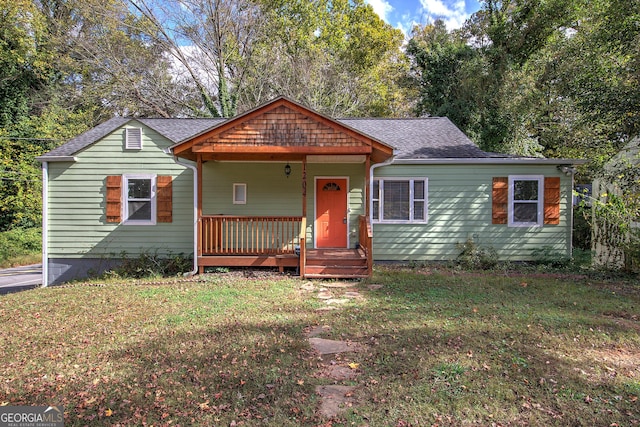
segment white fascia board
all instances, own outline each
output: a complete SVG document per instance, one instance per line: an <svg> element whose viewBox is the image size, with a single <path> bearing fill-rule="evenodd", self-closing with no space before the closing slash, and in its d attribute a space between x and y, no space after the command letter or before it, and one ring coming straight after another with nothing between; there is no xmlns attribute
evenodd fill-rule
<svg viewBox="0 0 640 427"><path fill-rule="evenodd" d="M40 162L76 162L78 157L74 156L40 156L42 157L37 157L34 159Z"/></svg>
<svg viewBox="0 0 640 427"><path fill-rule="evenodd" d="M565 159L543 158L445 158L423 159L396 159L392 163L396 165L401 164L412 164L417 165L422 164L426 165L443 164L523 164L558 165L565 165L569 164L574 165L581 165L587 163L587 160L579 159Z"/></svg>

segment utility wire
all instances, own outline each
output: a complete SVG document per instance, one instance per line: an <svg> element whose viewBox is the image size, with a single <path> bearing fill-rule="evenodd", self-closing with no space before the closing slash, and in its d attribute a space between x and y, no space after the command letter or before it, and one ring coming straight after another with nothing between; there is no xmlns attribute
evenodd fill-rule
<svg viewBox="0 0 640 427"><path fill-rule="evenodd" d="M0 180L3 181L13 181L32 182L40 182L41 180L34 179L20 178L14 178L4 177L0 177Z"/></svg>

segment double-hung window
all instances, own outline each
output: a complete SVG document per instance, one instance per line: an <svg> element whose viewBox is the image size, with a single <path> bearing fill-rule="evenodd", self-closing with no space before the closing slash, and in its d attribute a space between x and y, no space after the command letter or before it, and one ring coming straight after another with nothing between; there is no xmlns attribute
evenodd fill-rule
<svg viewBox="0 0 640 427"><path fill-rule="evenodd" d="M130 224L151 225L156 224L156 177L153 175L124 175L124 184L123 188L124 192L124 223Z"/></svg>
<svg viewBox="0 0 640 427"><path fill-rule="evenodd" d="M542 226L544 214L544 177L535 175L524 175L522 176L509 176L509 193L508 226Z"/></svg>
<svg viewBox="0 0 640 427"><path fill-rule="evenodd" d="M427 223L427 186L428 182L427 178L385 178L374 180L373 184L372 201L372 214L374 222L407 223Z"/></svg>

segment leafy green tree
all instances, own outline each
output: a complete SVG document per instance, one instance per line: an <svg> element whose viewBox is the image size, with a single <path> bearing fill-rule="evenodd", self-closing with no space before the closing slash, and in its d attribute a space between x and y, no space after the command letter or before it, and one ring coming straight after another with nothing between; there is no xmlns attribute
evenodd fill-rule
<svg viewBox="0 0 640 427"><path fill-rule="evenodd" d="M331 116L374 115L378 116L405 115L409 113L406 90L402 83L407 74L408 64L400 49L403 39L401 32L384 23L364 1L292 0L259 0L266 23L257 43L253 58L253 65L248 71L247 83L238 103L244 108L261 103L277 95L285 95Z"/></svg>
<svg viewBox="0 0 640 427"><path fill-rule="evenodd" d="M448 32L442 20L437 20L432 24L421 27L415 27L406 49L407 54L411 57L416 75L416 83L420 89L420 97L416 107L417 116L427 114L437 116L446 116L460 128L468 131L473 117L475 104L472 93L463 84L466 80L466 75L475 63L472 59L479 54L461 38L452 33Z"/></svg>
<svg viewBox="0 0 640 427"><path fill-rule="evenodd" d="M24 116L30 114L30 96L46 84L50 70L49 58L40 48L44 41L46 35L44 31L45 25L44 19L31 1L27 0L0 0L0 66L0 128L5 128Z"/></svg>

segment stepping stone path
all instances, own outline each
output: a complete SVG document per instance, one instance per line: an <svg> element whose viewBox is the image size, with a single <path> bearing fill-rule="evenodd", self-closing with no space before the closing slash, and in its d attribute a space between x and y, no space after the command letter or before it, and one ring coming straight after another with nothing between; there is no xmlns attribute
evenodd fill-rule
<svg viewBox="0 0 640 427"><path fill-rule="evenodd" d="M345 381L353 381L360 375L356 365L348 365L339 355L346 353L356 353L364 351L365 347L361 343L326 339L320 336L331 331L331 327L327 325L312 326L307 330L306 335L311 346L319 355L321 361L317 377L328 380L329 384L317 386L316 391L321 400L319 411L322 416L329 419L336 417L342 412L356 403L353 395L356 387L339 383ZM300 286L303 292L317 292L316 297L327 305L317 311L337 310L339 306L364 298L359 292L347 289L357 286L358 282L334 282L322 283L322 287L316 288L311 281ZM341 294L339 298L334 297L333 290Z"/></svg>
<svg viewBox="0 0 640 427"><path fill-rule="evenodd" d="M363 348L360 344L356 343L325 339L315 336L331 330L326 326L312 328L308 333L308 339L311 346L320 356L323 360L318 375L321 378L325 378L330 380L334 383L342 381L351 380L355 379L358 374L357 370L347 366L339 365L337 361L333 360L332 356L344 353L361 351ZM352 406L355 402L352 396L356 387L336 384L316 386L316 392L321 398L320 411L321 415L327 418L333 418L348 407ZM328 363L323 361L331 359Z"/></svg>

